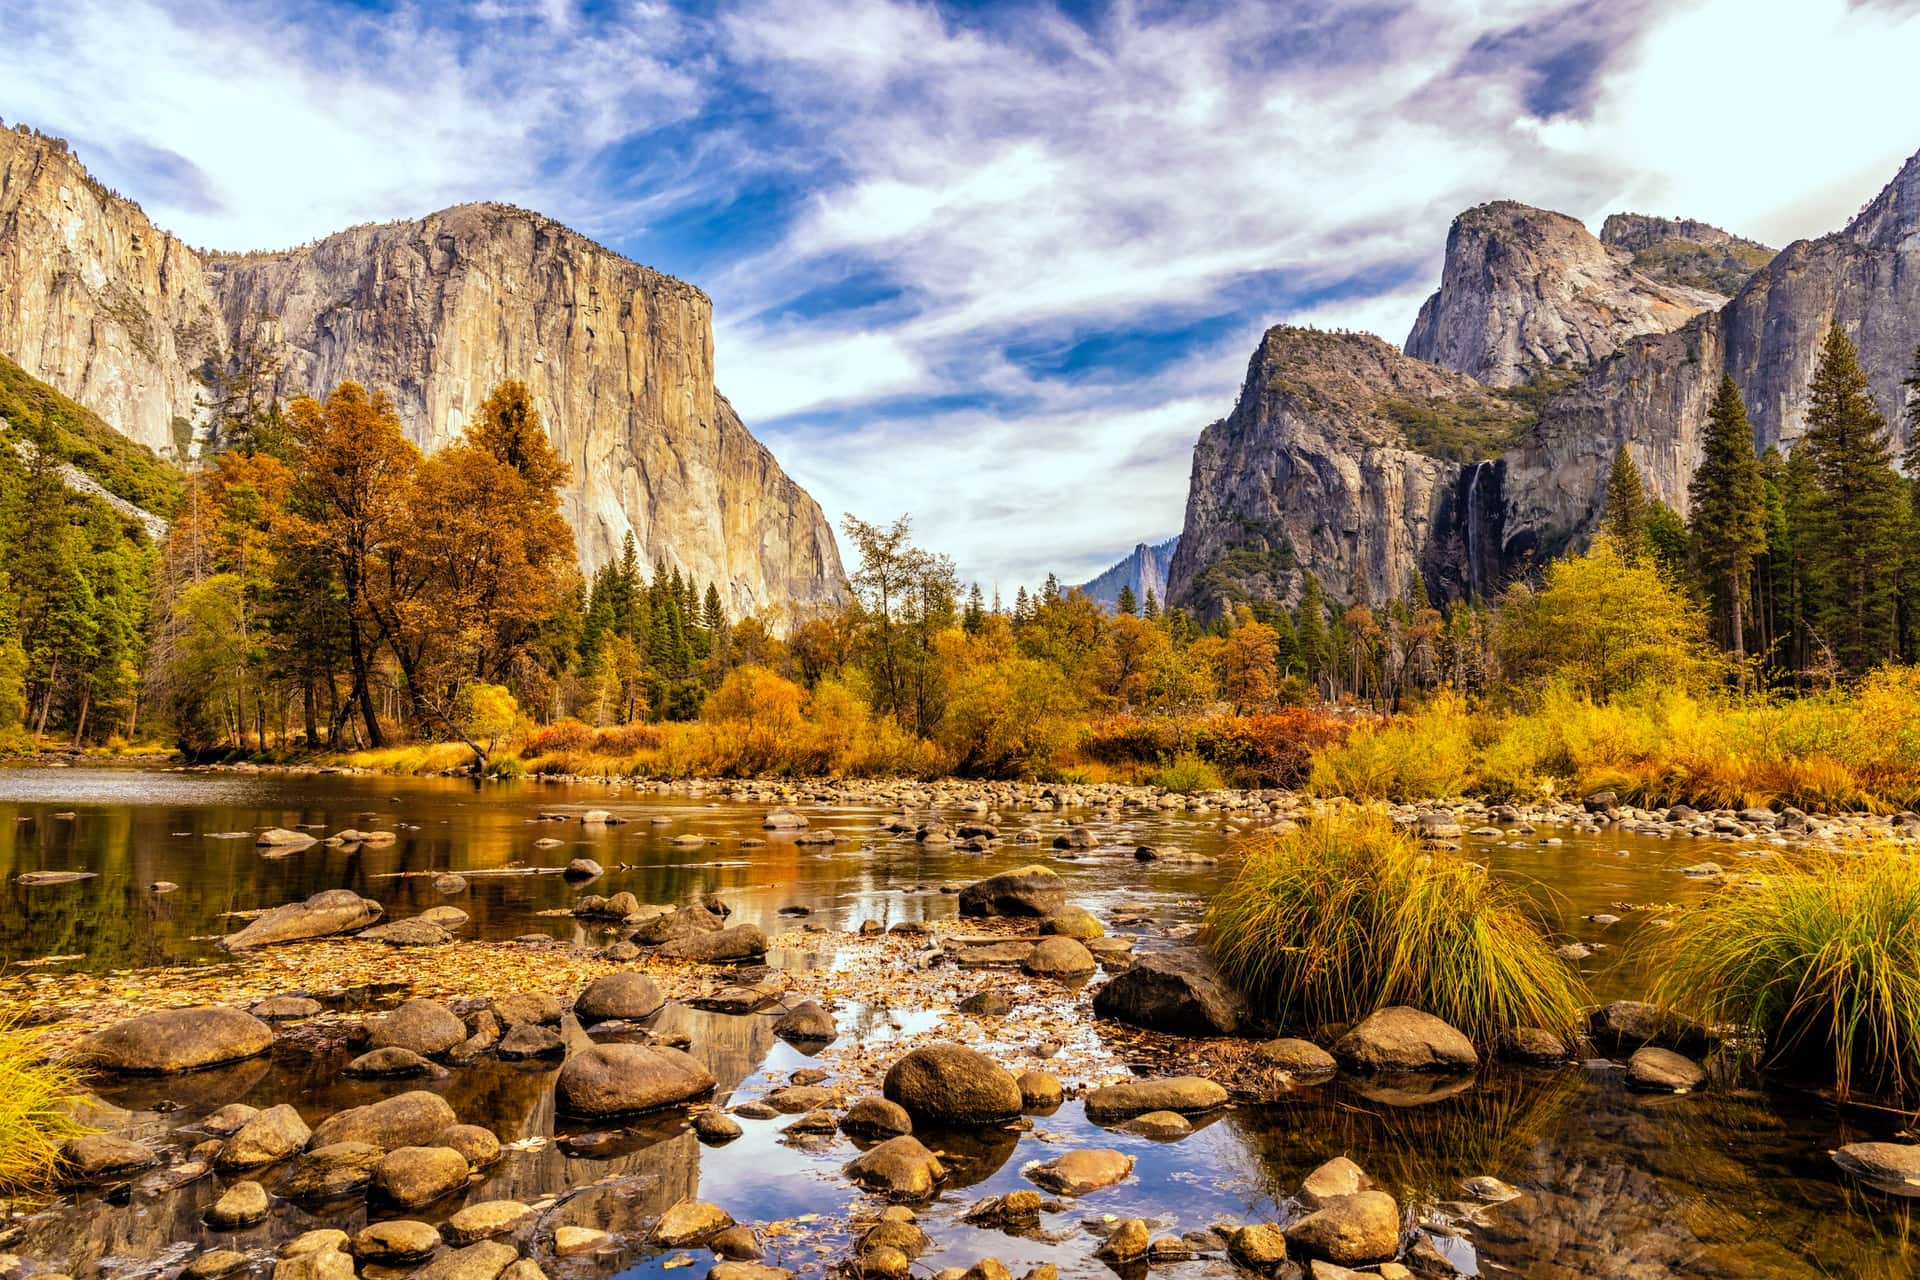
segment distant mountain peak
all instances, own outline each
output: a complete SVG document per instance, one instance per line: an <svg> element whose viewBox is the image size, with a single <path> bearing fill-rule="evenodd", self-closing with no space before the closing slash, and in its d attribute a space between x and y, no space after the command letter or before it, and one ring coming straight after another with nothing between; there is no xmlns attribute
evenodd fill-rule
<svg viewBox="0 0 1920 1280"><path fill-rule="evenodd" d="M1180 540L1177 536L1157 544L1138 543L1131 552L1092 580L1080 585L1079 589L1110 610L1116 609L1122 587L1131 588L1139 607L1144 608L1149 590L1163 604L1167 598L1167 573Z"/></svg>

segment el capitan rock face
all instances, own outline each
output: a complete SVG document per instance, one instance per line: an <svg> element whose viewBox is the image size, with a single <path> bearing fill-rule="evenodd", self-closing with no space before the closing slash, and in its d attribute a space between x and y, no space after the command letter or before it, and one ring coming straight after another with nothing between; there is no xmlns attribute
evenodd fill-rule
<svg viewBox="0 0 1920 1280"><path fill-rule="evenodd" d="M1407 355L1462 372L1493 386L1518 386L1538 367L1587 367L1638 335L1670 331L1725 300L1722 294L1658 280L1633 268L1631 251L1606 246L1573 217L1501 200L1460 213L1451 226L1440 288L1423 306L1404 347Z"/></svg>
<svg viewBox="0 0 1920 1280"><path fill-rule="evenodd" d="M830 526L812 498L784 472L715 388L711 303L697 288L634 263L541 215L497 204L462 205L412 221L360 227L286 253L201 255L150 224L137 206L99 186L61 142L17 130L0 130L0 350L150 448L178 450L198 414L196 369L244 349L277 364L274 391L284 398L351 380L391 392L411 438L429 450L452 441L495 383L511 377L527 381L560 455L574 468L562 505L588 569L617 557L628 530L636 537L643 571L675 566L699 584L718 584L731 613L837 599L845 579Z"/></svg>
<svg viewBox="0 0 1920 1280"><path fill-rule="evenodd" d="M1232 416L1205 429L1195 450L1185 529L1169 577L1170 600L1209 613L1242 598L1298 600L1302 569L1316 573L1330 601L1383 601L1403 595L1418 566L1432 597L1491 596L1526 568L1585 544L1597 522L1611 457L1626 446L1652 495L1685 514L1709 406L1723 373L1732 375L1746 402L1758 449L1792 447L1804 433L1808 385L1827 327L1837 320L1855 342L1898 453L1909 433L1904 386L1920 336L1920 154L1840 232L1790 245L1752 275L1732 298L1669 325L1673 289L1620 262L1631 244L1718 243L1703 224L1629 216L1609 223L1618 246L1602 246L1571 220L1514 205L1484 206L1455 222L1442 289L1424 308L1405 356L1371 336L1274 329L1264 339ZM1637 333L1588 326L1581 309L1560 307L1576 259L1609 307L1642 306ZM1567 366L1563 386L1493 388L1412 356L1421 351L1443 364L1480 368L1496 383L1543 356ZM1517 415L1505 429L1487 397Z"/></svg>

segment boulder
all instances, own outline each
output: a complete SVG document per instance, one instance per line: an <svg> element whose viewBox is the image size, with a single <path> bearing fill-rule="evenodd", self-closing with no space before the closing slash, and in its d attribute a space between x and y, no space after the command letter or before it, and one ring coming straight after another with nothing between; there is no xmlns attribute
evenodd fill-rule
<svg viewBox="0 0 1920 1280"><path fill-rule="evenodd" d="M372 1050L353 1059L342 1070L348 1076L371 1078L400 1078L444 1074L444 1070L412 1050L392 1046Z"/></svg>
<svg viewBox="0 0 1920 1280"><path fill-rule="evenodd" d="M415 917L365 929L356 936L361 940L378 942L394 946L407 947L444 945L452 941L452 935L443 927L419 917Z"/></svg>
<svg viewBox="0 0 1920 1280"><path fill-rule="evenodd" d="M428 1144L438 1134L458 1121L449 1104L438 1095L422 1090L414 1090L335 1114L315 1127L309 1146L310 1153L337 1143L366 1143L382 1151Z"/></svg>
<svg viewBox="0 0 1920 1280"><path fill-rule="evenodd" d="M1045 917L1060 910L1066 905L1066 886L1059 876L1049 868L1035 864L983 879L968 886L960 892L958 906L961 916L983 916Z"/></svg>
<svg viewBox="0 0 1920 1280"><path fill-rule="evenodd" d="M535 1024L523 1023L511 1027L501 1038L495 1049L499 1057L508 1060L519 1060L562 1055L565 1051L565 1042L559 1033L552 1028Z"/></svg>
<svg viewBox="0 0 1920 1280"><path fill-rule="evenodd" d="M278 1194L289 1199L310 1202L323 1202L362 1192L372 1182L373 1172L385 1154L380 1146L360 1141L342 1141L313 1147L295 1160L277 1187Z"/></svg>
<svg viewBox="0 0 1920 1280"><path fill-rule="evenodd" d="M1041 938L1030 950L1022 964L1024 971L1032 975L1056 978L1069 978L1086 976L1096 971L1098 966L1092 954L1080 941L1064 936L1053 935Z"/></svg>
<svg viewBox="0 0 1920 1280"><path fill-rule="evenodd" d="M636 944L652 946L684 938L694 933L716 931L723 927L723 918L701 906L682 906L670 912L665 912L640 921L634 930L631 938Z"/></svg>
<svg viewBox="0 0 1920 1280"><path fill-rule="evenodd" d="M1397 1255L1402 1222L1399 1207L1391 1195L1369 1190L1331 1200L1323 1207L1288 1224L1284 1234L1290 1250L1310 1257L1349 1267L1388 1261Z"/></svg>
<svg viewBox="0 0 1920 1280"><path fill-rule="evenodd" d="M1629 1060L1627 1074L1628 1083L1636 1088L1659 1091L1685 1092L1697 1089L1706 1083L1709 1075L1701 1065L1678 1053L1650 1045L1637 1050Z"/></svg>
<svg viewBox="0 0 1920 1280"><path fill-rule="evenodd" d="M650 1017L664 1006L665 1000L656 983L647 975L636 972L619 972L595 979L584 988L574 1002L574 1011L582 1021L635 1020Z"/></svg>
<svg viewBox="0 0 1920 1280"><path fill-rule="evenodd" d="M971 995L960 1002L957 1006L959 1012L981 1017L1003 1017L1012 1011L1012 1002L1002 993L990 988Z"/></svg>
<svg viewBox="0 0 1920 1280"><path fill-rule="evenodd" d="M1500 1045L1501 1056L1511 1061L1545 1064L1567 1062L1572 1055L1570 1048L1560 1036L1543 1028L1533 1027L1514 1028L1503 1038Z"/></svg>
<svg viewBox="0 0 1920 1280"><path fill-rule="evenodd" d="M753 925L740 925L734 927L707 932L695 932L666 943L659 950L659 955L708 963L732 963L763 958L767 950L767 940L761 929Z"/></svg>
<svg viewBox="0 0 1920 1280"><path fill-rule="evenodd" d="M1090 912L1080 907L1065 907L1050 914L1041 921L1040 930L1041 935L1056 935L1075 939L1083 942L1104 936L1104 928L1099 920Z"/></svg>
<svg viewBox="0 0 1920 1280"><path fill-rule="evenodd" d="M1134 1163L1133 1158L1111 1149L1085 1149L1068 1152L1050 1161L1032 1164L1022 1171L1030 1180L1059 1195L1078 1196L1118 1184L1131 1174Z"/></svg>
<svg viewBox="0 0 1920 1280"><path fill-rule="evenodd" d="M122 1177L151 1167L157 1163L156 1155L144 1145L108 1134L93 1134L70 1139L62 1145L60 1157L61 1171L65 1180L76 1185L90 1185Z"/></svg>
<svg viewBox="0 0 1920 1280"><path fill-rule="evenodd" d="M837 1037L838 1031L834 1018L817 1002L809 1000L796 1005L774 1023L773 1033L783 1040L813 1044L829 1043Z"/></svg>
<svg viewBox="0 0 1920 1280"><path fill-rule="evenodd" d="M1181 1035L1238 1035L1252 1019L1244 998L1228 984L1208 957L1196 948L1140 956L1130 968L1112 978L1094 995L1094 1014L1152 1030Z"/></svg>
<svg viewBox="0 0 1920 1280"><path fill-rule="evenodd" d="M584 857L571 859L563 870L563 877L570 881L582 881L594 879L604 874L603 868L596 860Z"/></svg>
<svg viewBox="0 0 1920 1280"><path fill-rule="evenodd" d="M1087 1117L1097 1123L1120 1121L1153 1111L1170 1111L1186 1115L1198 1114L1223 1106L1228 1100L1227 1091L1215 1082L1199 1077L1188 1076L1126 1082L1093 1090L1084 1100Z"/></svg>
<svg viewBox="0 0 1920 1280"><path fill-rule="evenodd" d="M715 1087L714 1077L696 1060L680 1050L633 1044L616 1043L596 1046L570 1055L560 1070L556 1086L557 1099L563 1111L590 1117L614 1116L655 1110L704 1096Z"/></svg>
<svg viewBox="0 0 1920 1280"><path fill-rule="evenodd" d="M904 1135L882 1142L846 1165L844 1171L852 1181L863 1189L896 1200L923 1200L931 1198L940 1182L946 1178L946 1171L939 1159L915 1138Z"/></svg>
<svg viewBox="0 0 1920 1280"><path fill-rule="evenodd" d="M1283 1038L1266 1042L1255 1048L1252 1057L1260 1065L1281 1070L1295 1077L1314 1078L1332 1075L1337 1071L1337 1061L1333 1056L1310 1041L1294 1038Z"/></svg>
<svg viewBox="0 0 1920 1280"><path fill-rule="evenodd" d="M1168 1111L1153 1111L1134 1117L1123 1126L1127 1132L1156 1141L1178 1140L1193 1133L1193 1124L1179 1113Z"/></svg>
<svg viewBox="0 0 1920 1280"><path fill-rule="evenodd" d="M425 999L414 999L406 1002L378 1022L373 1029L370 1045L375 1049L398 1047L426 1056L444 1053L461 1044L468 1034L462 1020L440 1003Z"/></svg>
<svg viewBox="0 0 1920 1280"><path fill-rule="evenodd" d="M259 1114L259 1109L242 1103L232 1103L217 1110L201 1121L200 1127L204 1132L220 1137L226 1137L236 1132L248 1121Z"/></svg>
<svg viewBox="0 0 1920 1280"><path fill-rule="evenodd" d="M482 1169L495 1163L502 1155L502 1148L498 1138L492 1131L482 1126L469 1124L456 1124L449 1127L436 1136L431 1146L449 1148L461 1154L472 1169Z"/></svg>
<svg viewBox="0 0 1920 1280"><path fill-rule="evenodd" d="M1833 1152L1833 1159L1845 1172L1886 1186L1904 1188L1910 1195L1913 1188L1920 1188L1920 1143L1865 1142L1845 1145Z"/></svg>
<svg viewBox="0 0 1920 1280"><path fill-rule="evenodd" d="M1122 1264L1134 1262L1145 1257L1150 1246L1150 1230L1143 1220L1136 1218L1124 1219L1116 1225L1096 1251L1096 1256L1103 1261Z"/></svg>
<svg viewBox="0 0 1920 1280"><path fill-rule="evenodd" d="M312 1132L293 1106L280 1104L259 1112L225 1140L216 1158L215 1165L223 1171L250 1170L286 1159L305 1149Z"/></svg>
<svg viewBox="0 0 1920 1280"><path fill-rule="evenodd" d="M858 1137L882 1139L907 1134L912 1131L912 1119L906 1110L898 1104L880 1096L870 1095L856 1101L840 1118L839 1127L848 1134Z"/></svg>
<svg viewBox="0 0 1920 1280"><path fill-rule="evenodd" d="M499 1280L520 1258L516 1246L496 1240L487 1240L442 1255L411 1274L407 1280Z"/></svg>
<svg viewBox="0 0 1920 1280"><path fill-rule="evenodd" d="M701 1244L735 1224L732 1216L719 1206L707 1202L687 1199L674 1204L662 1215L651 1236L653 1243L664 1248L687 1248Z"/></svg>
<svg viewBox="0 0 1920 1280"><path fill-rule="evenodd" d="M1028 1070L1017 1077L1016 1083L1021 1092L1023 1109L1030 1111L1049 1111L1060 1106L1064 1099L1064 1091L1061 1081L1051 1073L1035 1070Z"/></svg>
<svg viewBox="0 0 1920 1280"><path fill-rule="evenodd" d="M451 1216L440 1229L446 1244L460 1247L512 1233L531 1218L534 1211L524 1202L502 1199L467 1205Z"/></svg>
<svg viewBox="0 0 1920 1280"><path fill-rule="evenodd" d="M913 1050L893 1064L884 1078L883 1095L901 1106L918 1122L966 1127L1004 1123L1020 1116L1022 1108L1021 1091L1013 1076L990 1059L973 1050L954 1044L939 1044Z"/></svg>
<svg viewBox="0 0 1920 1280"><path fill-rule="evenodd" d="M1470 1071L1478 1067L1479 1055L1470 1041L1460 1032L1439 1018L1407 1006L1392 1006L1374 1012L1337 1042L1332 1053L1347 1069L1364 1072L1423 1071Z"/></svg>
<svg viewBox="0 0 1920 1280"><path fill-rule="evenodd" d="M316 843L316 837L308 833L277 827L262 830L255 842L256 847L273 848L298 848Z"/></svg>
<svg viewBox="0 0 1920 1280"><path fill-rule="evenodd" d="M82 1040L75 1058L85 1065L102 1069L142 1073L178 1073L244 1059L266 1052L274 1037L267 1024L243 1011L219 1006L158 1011L118 1022Z"/></svg>
<svg viewBox="0 0 1920 1280"><path fill-rule="evenodd" d="M437 1200L466 1185L471 1170L466 1158L452 1148L433 1146L410 1146L397 1148L386 1155L375 1169L373 1182L376 1189L394 1204L406 1208L422 1206Z"/></svg>
<svg viewBox="0 0 1920 1280"><path fill-rule="evenodd" d="M1710 1046L1706 1029L1695 1020L1670 1012L1650 1003L1621 1000L1593 1009L1588 1015L1588 1034L1597 1045L1610 1052L1626 1052L1650 1044L1688 1054L1704 1054Z"/></svg>
<svg viewBox="0 0 1920 1280"><path fill-rule="evenodd" d="M1257 1273L1271 1273L1287 1262L1287 1246L1284 1232L1277 1225L1266 1223L1256 1223L1236 1229L1228 1237L1229 1256L1237 1263Z"/></svg>
<svg viewBox="0 0 1920 1280"><path fill-rule="evenodd" d="M1300 1201L1311 1209L1317 1209L1341 1198L1374 1189L1371 1179L1355 1162L1343 1155L1326 1161L1310 1172L1303 1180L1299 1194Z"/></svg>
<svg viewBox="0 0 1920 1280"><path fill-rule="evenodd" d="M375 924L384 910L379 903L362 897L350 890L341 889L318 892L302 902L280 906L253 920L237 932L222 939L219 945L229 952L354 932Z"/></svg>
<svg viewBox="0 0 1920 1280"><path fill-rule="evenodd" d="M776 831L806 829L809 825L809 821L804 815L789 809L776 809L768 813L761 824L763 829Z"/></svg>
<svg viewBox="0 0 1920 1280"><path fill-rule="evenodd" d="M216 1249L202 1253L193 1259L180 1273L181 1280L225 1280L248 1269L252 1261L247 1254L233 1250Z"/></svg>
<svg viewBox="0 0 1920 1280"><path fill-rule="evenodd" d="M233 1231L253 1226L265 1220L272 1206L268 1194L260 1183L253 1181L239 1181L230 1185L207 1211L205 1217L207 1224L217 1230Z"/></svg>
<svg viewBox="0 0 1920 1280"><path fill-rule="evenodd" d="M350 1250L356 1258L384 1265L405 1265L423 1261L441 1246L442 1238L438 1230L429 1224L415 1220L397 1219L370 1224L354 1235L350 1244Z"/></svg>
<svg viewBox="0 0 1920 1280"><path fill-rule="evenodd" d="M318 1015L325 1011L319 1002L306 997L292 995L278 995L261 1000L249 1007L248 1012L253 1016L269 1022L301 1019Z"/></svg>

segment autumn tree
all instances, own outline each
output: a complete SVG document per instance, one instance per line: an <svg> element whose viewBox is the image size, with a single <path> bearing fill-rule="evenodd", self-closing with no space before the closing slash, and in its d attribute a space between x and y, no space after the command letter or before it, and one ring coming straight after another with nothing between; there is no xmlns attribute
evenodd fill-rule
<svg viewBox="0 0 1920 1280"><path fill-rule="evenodd" d="M1605 487L1598 533L1612 542L1620 558L1631 564L1638 564L1651 553L1648 537L1649 504L1641 476L1625 445L1621 445L1615 452Z"/></svg>

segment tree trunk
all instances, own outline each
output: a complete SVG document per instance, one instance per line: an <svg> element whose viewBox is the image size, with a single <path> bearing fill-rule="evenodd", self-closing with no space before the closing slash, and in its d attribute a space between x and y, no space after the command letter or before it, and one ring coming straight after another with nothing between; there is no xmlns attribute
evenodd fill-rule
<svg viewBox="0 0 1920 1280"><path fill-rule="evenodd" d="M47 678L47 684L35 730L36 740L44 735L52 701L57 683L58 661L56 657L51 661Z"/></svg>
<svg viewBox="0 0 1920 1280"><path fill-rule="evenodd" d="M83 697L72 745L75 750L80 749L90 708L90 686L83 686Z"/></svg>

